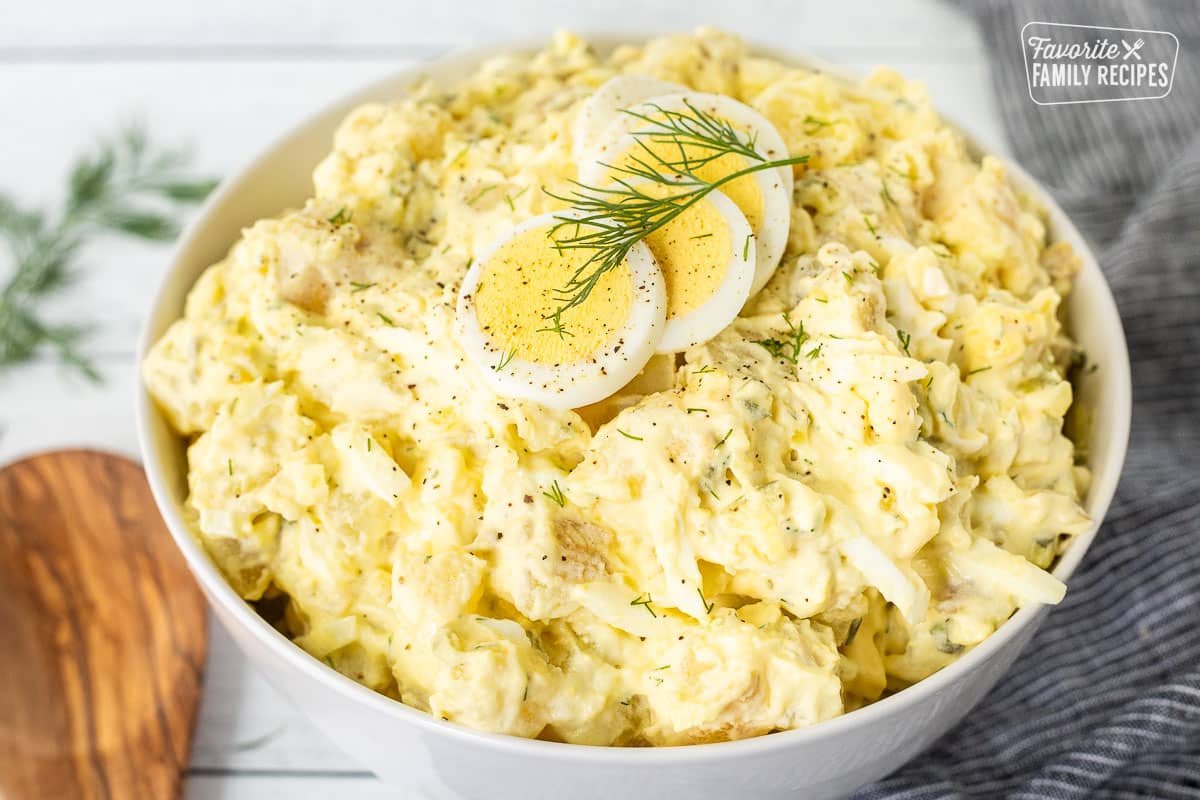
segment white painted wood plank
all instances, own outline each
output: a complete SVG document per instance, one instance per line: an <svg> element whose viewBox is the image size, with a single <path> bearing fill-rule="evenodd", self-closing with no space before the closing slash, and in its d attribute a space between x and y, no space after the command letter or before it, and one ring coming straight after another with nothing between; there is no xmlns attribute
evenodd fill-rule
<svg viewBox="0 0 1200 800"><path fill-rule="evenodd" d="M184 800L276 800L284 798L288 800L409 800L421 800L414 797L402 798L372 777L293 776L230 774L192 775L185 780Z"/></svg>
<svg viewBox="0 0 1200 800"><path fill-rule="evenodd" d="M264 772L328 772L362 776L366 770L331 742L303 716L252 667L220 624L213 620L210 624L210 641L204 688L189 765L192 770L202 774L231 771Z"/></svg>
<svg viewBox="0 0 1200 800"><path fill-rule="evenodd" d="M95 385L47 361L36 362L0 374L0 466L25 455L50 449L73 447L93 447L136 457L137 449L133 422L134 372L132 359L110 360L100 364L106 376L104 384Z"/></svg>
<svg viewBox="0 0 1200 800"><path fill-rule="evenodd" d="M970 22L949 5L929 0L844 0L835 4L819 0L742 0L736 4L721 0L610 0L602 4L553 0L480 0L398 4L389 0L314 0L303 4L285 0L212 0L194 4L162 3L155 0L110 0L98 14L89 0L47 0L39 3L14 4L6 12L0 42L10 58L22 54L33 57L69 47L88 47L96 57L114 57L121 47L158 48L175 45L201 54L209 48L231 48L249 58L253 47L337 46L406 47L427 48L550 32L558 28L616 31L686 30L701 24L715 25L761 41L805 49L849 48L893 54L904 49L932 59L978 50L978 37Z"/></svg>

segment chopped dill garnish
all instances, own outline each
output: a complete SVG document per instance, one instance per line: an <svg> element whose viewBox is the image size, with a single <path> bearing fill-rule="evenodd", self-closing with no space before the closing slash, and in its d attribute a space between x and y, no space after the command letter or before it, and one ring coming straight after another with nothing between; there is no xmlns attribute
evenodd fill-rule
<svg viewBox="0 0 1200 800"><path fill-rule="evenodd" d="M774 358L786 360L795 365L800 355L802 344L809 338L804 330L803 320L798 326L793 324L788 313L784 312L782 316L788 328L788 338L784 340L773 338L758 340L754 342L764 347Z"/></svg>
<svg viewBox="0 0 1200 800"><path fill-rule="evenodd" d="M352 293L357 293L373 287L377 284L374 283L363 283L355 282L351 281Z"/></svg>
<svg viewBox="0 0 1200 800"><path fill-rule="evenodd" d="M351 222L353 217L353 211L349 211L344 207L342 207L333 215L328 218L327 221L334 226L339 226Z"/></svg>
<svg viewBox="0 0 1200 800"><path fill-rule="evenodd" d="M494 368L494 371L499 372L506 368L515 356L515 348L503 353L500 360Z"/></svg>
<svg viewBox="0 0 1200 800"><path fill-rule="evenodd" d="M566 498L562 489L555 479L549 491L543 491L542 494L547 497L555 503L561 508L565 507Z"/></svg>
<svg viewBox="0 0 1200 800"><path fill-rule="evenodd" d="M872 260L869 263L871 268L873 272L876 276L882 276L882 268L876 261Z"/></svg>
<svg viewBox="0 0 1200 800"><path fill-rule="evenodd" d="M698 369L693 370L693 374L700 375L706 374L715 371L715 367L712 365L705 365Z"/></svg>
<svg viewBox="0 0 1200 800"><path fill-rule="evenodd" d="M714 449L717 449L724 445L730 437L734 430L731 427L722 438L720 441L718 441L714 447Z"/></svg>
<svg viewBox="0 0 1200 800"><path fill-rule="evenodd" d="M742 261L748 260L749 252L752 238L752 234L748 234L745 239L742 255Z"/></svg>
<svg viewBox="0 0 1200 800"><path fill-rule="evenodd" d="M856 637L863 621L863 618L859 617L852 621L849 627L846 638L842 645L843 647L847 647L852 644Z"/></svg>
<svg viewBox="0 0 1200 800"><path fill-rule="evenodd" d="M708 238L713 236L713 233L709 232L710 233L706 233L694 236L689 237L690 240L696 240Z"/></svg>
<svg viewBox="0 0 1200 800"><path fill-rule="evenodd" d="M805 127L804 131L806 135L811 135L819 131L824 128L832 126L834 123L827 120L821 119L811 115L806 115L803 121Z"/></svg>
<svg viewBox="0 0 1200 800"><path fill-rule="evenodd" d="M642 606L653 617L657 618L657 614L652 607L652 596L649 592L643 595L640 595L632 601L630 603L631 606Z"/></svg>
<svg viewBox="0 0 1200 800"><path fill-rule="evenodd" d="M968 376L987 371L993 368L990 364L986 366L980 367L969 371L967 374Z"/></svg>
<svg viewBox="0 0 1200 800"><path fill-rule="evenodd" d="M619 428L617 428L618 433L627 438L632 440L639 441L643 441L642 437L631 434Z"/></svg>
<svg viewBox="0 0 1200 800"><path fill-rule="evenodd" d="M863 219L865 225L869 231L872 236L878 236L877 231L875 227L871 222L868 216L864 214Z"/></svg>
<svg viewBox="0 0 1200 800"><path fill-rule="evenodd" d="M901 329L897 329L897 337L902 348L906 355L911 355L909 348L911 340L911 335L906 331Z"/></svg>
<svg viewBox="0 0 1200 800"><path fill-rule="evenodd" d="M372 448L372 441L370 437L366 438L367 452L371 452Z"/></svg>
<svg viewBox="0 0 1200 800"><path fill-rule="evenodd" d="M377 312L378 317L386 324L391 327L395 327L395 324L393 320L382 312Z"/></svg>
<svg viewBox="0 0 1200 800"><path fill-rule="evenodd" d="M474 196L467 201L469 205L473 205L489 193L498 187L495 185L488 185L479 190Z"/></svg>
<svg viewBox="0 0 1200 800"><path fill-rule="evenodd" d="M851 273L847 271L842 271L842 275L845 280L847 284L853 284L853 277Z"/></svg>
<svg viewBox="0 0 1200 800"><path fill-rule="evenodd" d="M952 655L958 654L965 649L964 645L956 643L950 640L948 631L945 623L938 623L930 628L930 634L939 650L944 653Z"/></svg>
<svg viewBox="0 0 1200 800"><path fill-rule="evenodd" d="M506 193L504 198L512 211L516 212L514 201L520 198L529 188L528 186L522 188L519 192L511 196Z"/></svg>
<svg viewBox="0 0 1200 800"><path fill-rule="evenodd" d="M906 180L911 180L911 172L904 172L896 168L889 165L887 169L902 178Z"/></svg>
<svg viewBox="0 0 1200 800"><path fill-rule="evenodd" d="M706 408L698 407L689 407L685 410L687 414L696 413L708 413L708 410Z"/></svg>
<svg viewBox="0 0 1200 800"><path fill-rule="evenodd" d="M708 615L710 615L715 606L715 603L708 601L704 596L701 588L697 586L697 592Z"/></svg>
<svg viewBox="0 0 1200 800"><path fill-rule="evenodd" d="M603 275L624 263L631 249L647 236L673 221L712 192L737 179L764 170L806 163L808 155L769 161L756 149L755 136L747 136L728 122L706 112L685 100L686 111L675 111L653 105L652 116L628 110L624 112L646 124L631 134L635 142L630 158L631 165L606 165L616 176L612 184L601 188L578 183L570 195L547 194L572 206L577 214L562 217L554 230L576 226L575 235L556 241L557 248L590 250L588 258L556 293L561 304L550 316L556 319L586 300ZM715 180L705 180L696 173L699 169L729 154L740 155L748 165ZM675 193L662 197L641 187L645 183L670 187ZM650 145L670 145L660 153ZM745 246L745 258L749 256L749 239Z"/></svg>
<svg viewBox="0 0 1200 800"><path fill-rule="evenodd" d="M882 180L882 185L881 196L885 203L895 206L898 204L892 196L888 187L886 180Z"/></svg>
<svg viewBox="0 0 1200 800"><path fill-rule="evenodd" d="M233 471L232 458L227 459L227 466L228 474L231 478L234 475Z"/></svg>
<svg viewBox="0 0 1200 800"><path fill-rule="evenodd" d="M824 343L818 343L816 346L806 353L806 357L811 360L816 359L820 354Z"/></svg>

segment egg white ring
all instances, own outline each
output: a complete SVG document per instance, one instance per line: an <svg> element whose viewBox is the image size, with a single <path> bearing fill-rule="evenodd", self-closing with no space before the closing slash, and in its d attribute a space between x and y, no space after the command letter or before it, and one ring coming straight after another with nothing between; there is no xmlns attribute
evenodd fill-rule
<svg viewBox="0 0 1200 800"><path fill-rule="evenodd" d="M752 234L750 226L744 215L734 202L718 190L714 190L704 199L712 203L725 220L730 233L730 251L723 280L712 294L703 303L684 315L667 320L663 336L657 347L658 354L680 352L715 337L737 317L750 295L755 275L756 247L747 250L742 243Z"/></svg>
<svg viewBox="0 0 1200 800"><path fill-rule="evenodd" d="M790 194L783 186L778 170L771 169L751 173L749 177L755 180L762 199L762 225L754 237L755 259L755 272L750 291L752 297L767 283L778 265L787 244L791 218ZM592 158L580 164L580 182L593 187L612 181L610 165L639 144L633 131L601 144Z"/></svg>
<svg viewBox="0 0 1200 800"><path fill-rule="evenodd" d="M619 75L610 79L594 90L583 103L577 113L573 130L572 154L576 163L584 159L616 116L621 115L621 110L638 104L651 97L686 91L684 86L640 75Z"/></svg>
<svg viewBox="0 0 1200 800"><path fill-rule="evenodd" d="M640 242L630 249L626 261L632 287L632 299L627 317L604 345L602 351L570 364L546 365L513 356L499 371L496 367L506 356L502 348L492 343L481 327L475 311L474 298L485 268L500 247L529 230L547 228L562 221L583 218L583 214L575 210L548 213L526 220L488 246L468 271L460 289L456 312L456 326L461 344L477 366L484 380L497 394L533 400L555 409L571 409L589 405L613 394L635 377L654 354L665 328L666 298L664 279L647 246Z"/></svg>

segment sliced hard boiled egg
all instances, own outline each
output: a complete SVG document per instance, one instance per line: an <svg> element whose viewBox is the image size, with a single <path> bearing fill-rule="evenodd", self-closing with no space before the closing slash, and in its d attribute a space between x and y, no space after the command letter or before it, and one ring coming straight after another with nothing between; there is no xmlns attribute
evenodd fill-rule
<svg viewBox="0 0 1200 800"><path fill-rule="evenodd" d="M626 109L636 105L651 97L685 91L686 87L641 75L619 75L607 81L599 87L584 101L577 115L574 128L573 153L575 161L581 161L593 150L604 131Z"/></svg>
<svg viewBox="0 0 1200 800"><path fill-rule="evenodd" d="M662 227L646 236L644 240L664 276L667 302L665 330L657 348L658 353L680 352L714 337L735 319L749 296L755 274L756 247L749 223L736 205L720 191L714 190ZM670 197L676 188L668 184L647 182L636 185L640 191L653 196Z"/></svg>
<svg viewBox="0 0 1200 800"><path fill-rule="evenodd" d="M657 131L655 136L640 134L653 129L644 118L662 118L666 111L693 116L696 110L728 123L754 143L754 149L765 161L786 158L788 153L779 135L770 122L748 106L726 96L691 92L653 98L629 109L633 114L619 114L607 128L596 146L580 164L581 183L596 186L606 185L623 175L613 167L630 166L635 158L647 164L654 164L646 149L668 161L680 162L681 154L699 164L693 171L701 180L713 182L750 166L751 160L738 153L728 153L712 159L712 151L695 144L682 147L668 135ZM755 274L749 294L754 294L766 284L777 266L787 243L791 215L790 202L793 177L789 166L755 172L721 185L720 190L736 204L751 226L756 251Z"/></svg>
<svg viewBox="0 0 1200 800"><path fill-rule="evenodd" d="M615 393L639 373L656 350L665 328L666 294L663 277L646 245L637 242L621 265L603 274L584 300L561 314L561 330L555 331L551 319L563 302L559 292L586 263L592 250L561 247L557 244L576 235L576 226L562 221L580 216L572 212L558 212L531 218L494 242L469 269L460 290L456 314L460 341L490 387L499 394L530 399L561 410L584 406Z"/></svg>

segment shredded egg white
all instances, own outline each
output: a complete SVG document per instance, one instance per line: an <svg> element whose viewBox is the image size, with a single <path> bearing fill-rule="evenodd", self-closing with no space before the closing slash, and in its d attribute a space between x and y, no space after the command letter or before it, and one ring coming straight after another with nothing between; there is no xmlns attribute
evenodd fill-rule
<svg viewBox="0 0 1200 800"><path fill-rule="evenodd" d="M1089 478L1062 426L1073 398L1060 308L1078 261L1066 244L1047 245L1042 210L1011 187L999 160L971 158L960 136L939 119L922 88L883 68L855 85L753 55L732 36L703 29L598 56L578 37L560 33L543 52L498 57L452 88L421 83L396 103L363 105L343 121L304 208L256 223L193 287L185 311L148 354L142 374L155 399L187 444L190 514L197 535L234 588L311 653L357 681L420 709L479 729L580 743L669 745L746 737L820 722L923 679L986 638L1020 605L1060 600L1064 587L1044 570L1088 520L1079 503ZM558 210L579 165L572 153L578 111L592 91L616 74L639 75L743 101L775 125L797 164L787 250L771 281L719 335L678 355L658 355L623 393L578 412L498 395L485 384L454 333L455 297L473 256L523 219Z"/></svg>

